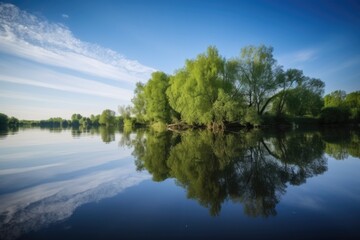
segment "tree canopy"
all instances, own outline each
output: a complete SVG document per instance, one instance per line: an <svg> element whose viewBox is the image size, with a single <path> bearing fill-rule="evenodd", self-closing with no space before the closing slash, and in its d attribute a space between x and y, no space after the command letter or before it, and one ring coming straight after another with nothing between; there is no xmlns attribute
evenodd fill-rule
<svg viewBox="0 0 360 240"><path fill-rule="evenodd" d="M277 62L273 55L273 47L261 46L248 46L243 48L238 58L227 59L221 56L216 47L210 46L205 53L200 54L194 59L185 60L185 66L179 69L172 75L168 75L162 72L155 72L146 84L137 83L135 90L135 95L132 101L133 105L132 112L139 122L146 122L181 123L196 126L206 126L210 128L223 128L227 124L234 123L256 125L261 124L263 115L268 112L277 115L285 115L300 116L307 115L318 116L323 105L322 97L325 84L319 79L304 76L302 71L297 69L284 70Z"/></svg>

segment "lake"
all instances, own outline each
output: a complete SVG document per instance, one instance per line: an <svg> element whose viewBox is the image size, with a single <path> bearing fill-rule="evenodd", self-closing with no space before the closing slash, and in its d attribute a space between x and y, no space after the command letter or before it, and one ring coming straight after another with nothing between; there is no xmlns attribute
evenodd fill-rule
<svg viewBox="0 0 360 240"><path fill-rule="evenodd" d="M255 130L247 132L215 134L207 131L191 131L180 133L159 133L142 130L126 133L104 128L84 130L27 128L14 131L2 132L0 136L0 239L6 240L21 239L199 239L207 238L218 239L360 239L360 130L351 128L280 131L265 131Z"/></svg>

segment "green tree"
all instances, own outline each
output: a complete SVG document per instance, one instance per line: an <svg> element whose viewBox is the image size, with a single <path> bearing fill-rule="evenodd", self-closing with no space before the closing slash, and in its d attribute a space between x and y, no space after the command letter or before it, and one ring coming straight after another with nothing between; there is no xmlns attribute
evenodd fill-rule
<svg viewBox="0 0 360 240"><path fill-rule="evenodd" d="M273 48L262 45L258 47L252 46L245 47L241 51L241 55L239 61L239 79L242 91L246 98L248 108L254 108L258 115L262 115L265 111L268 105L274 97L274 94L279 85L279 79L282 75L281 67L278 66L273 56Z"/></svg>
<svg viewBox="0 0 360 240"><path fill-rule="evenodd" d="M83 115L74 113L71 117L71 121L72 127L75 127L76 128L80 126L80 119L83 117L81 116Z"/></svg>
<svg viewBox="0 0 360 240"><path fill-rule="evenodd" d="M81 126L82 125L84 127L90 127L92 124L92 122L90 118L86 117L82 117L79 122Z"/></svg>
<svg viewBox="0 0 360 240"><path fill-rule="evenodd" d="M324 97L324 101L325 107L342 107L344 104L346 96L346 92L341 90L337 90L329 94Z"/></svg>
<svg viewBox="0 0 360 240"><path fill-rule="evenodd" d="M8 126L8 116L2 113L0 113L0 129L6 129Z"/></svg>
<svg viewBox="0 0 360 240"><path fill-rule="evenodd" d="M107 109L105 110L104 110L100 116L99 123L106 126L107 127L114 126L115 124L115 112L111 110Z"/></svg>
<svg viewBox="0 0 360 240"><path fill-rule="evenodd" d="M136 87L134 91L134 96L131 101L133 104L132 113L134 114L137 121L137 122L141 123L145 123L146 113L146 105L145 94L144 90L145 86L141 82L137 82L139 83L136 83Z"/></svg>
<svg viewBox="0 0 360 240"><path fill-rule="evenodd" d="M185 67L177 71L175 75L170 80L170 85L166 91L170 105L176 112L180 113L181 119L187 123L192 124L203 124L208 125L215 122L215 112L213 108L214 103L217 102L219 90L222 89L224 94L229 94L229 88L233 88L231 83L234 76L234 64L226 64L225 60L219 55L218 50L214 47L209 47L206 53L198 55L196 59L186 61Z"/></svg>
<svg viewBox="0 0 360 240"><path fill-rule="evenodd" d="M352 92L346 95L345 102L345 106L349 108L351 116L350 114L350 117L356 122L360 122L360 91L354 91L356 92Z"/></svg>
<svg viewBox="0 0 360 240"><path fill-rule="evenodd" d="M125 106L123 105L118 107L118 111L120 115L121 116L122 116L125 121L125 119L129 119L131 118L131 114L132 110L131 106Z"/></svg>
<svg viewBox="0 0 360 240"><path fill-rule="evenodd" d="M96 127L100 125L99 120L100 122L100 117L99 113L98 115L93 115L93 113L90 117L91 123L92 126Z"/></svg>
<svg viewBox="0 0 360 240"><path fill-rule="evenodd" d="M302 77L302 81L299 81L299 85L294 88L287 90L286 97L284 100L284 108L285 112L293 116L299 116L310 115L315 116L319 115L323 106L322 93L323 95L325 84L321 80L307 77ZM277 104L276 101L273 103Z"/></svg>
<svg viewBox="0 0 360 240"><path fill-rule="evenodd" d="M14 117L10 117L8 120L8 126L11 128L15 128L19 127L19 121L18 119Z"/></svg>
<svg viewBox="0 0 360 240"><path fill-rule="evenodd" d="M74 120L79 120L83 117L81 116L83 115L79 114L74 113L71 117L72 122Z"/></svg>
<svg viewBox="0 0 360 240"><path fill-rule="evenodd" d="M275 111L276 115L283 115L285 110L287 99L288 101L289 89L293 89L297 86L301 85L304 79L303 73L301 70L293 69L289 69L283 73L280 74L278 78L279 83L280 91L277 95L275 101L273 101L273 108Z"/></svg>
<svg viewBox="0 0 360 240"><path fill-rule="evenodd" d="M151 79L147 83L144 89L144 93L146 106L146 119L152 122L156 122L160 121L161 122L166 123L170 122L171 114L171 108L168 102L167 96L166 95L166 91L169 85L169 77L165 73L161 72L153 72ZM141 99L142 95L137 97L138 103Z"/></svg>

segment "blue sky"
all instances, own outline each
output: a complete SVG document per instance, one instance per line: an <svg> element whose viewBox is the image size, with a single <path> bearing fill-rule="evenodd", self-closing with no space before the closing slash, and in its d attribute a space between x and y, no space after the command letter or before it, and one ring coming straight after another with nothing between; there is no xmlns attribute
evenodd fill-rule
<svg viewBox="0 0 360 240"><path fill-rule="evenodd" d="M118 105L129 104L136 81L147 82L152 71L161 70L170 74L183 66L185 60L205 51L209 45L215 45L223 56L229 58L239 56L242 46L263 44L274 46L274 56L284 68L301 68L307 76L319 78L326 83L325 93L340 89L350 92L360 89L360 2L355 0L336 0L318 1L314 0L276 1L208 1L204 0L182 1L120 1L54 1L21 1L4 1L0 6L0 112L23 119L41 119L58 116L68 118L75 112L88 116L92 113L98 114L104 109L109 108L116 111Z"/></svg>

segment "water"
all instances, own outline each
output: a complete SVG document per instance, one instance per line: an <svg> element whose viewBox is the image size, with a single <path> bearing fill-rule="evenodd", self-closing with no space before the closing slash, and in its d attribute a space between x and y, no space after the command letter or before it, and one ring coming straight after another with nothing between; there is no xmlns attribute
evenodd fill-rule
<svg viewBox="0 0 360 240"><path fill-rule="evenodd" d="M55 130L32 128L0 134L0 239L8 240L19 239L185 239L213 238L233 239L360 239L360 135L358 129L342 129L278 132L251 131L247 133L215 134L205 131L197 131L181 133L153 133L142 130L132 133L122 133L104 128L87 130Z"/></svg>

